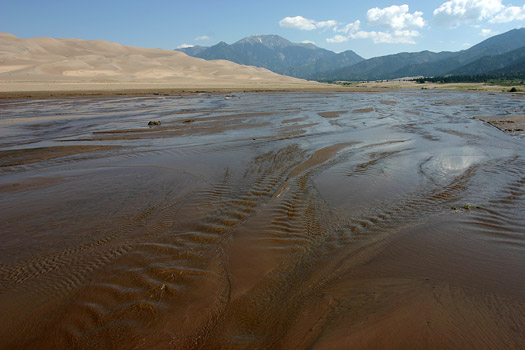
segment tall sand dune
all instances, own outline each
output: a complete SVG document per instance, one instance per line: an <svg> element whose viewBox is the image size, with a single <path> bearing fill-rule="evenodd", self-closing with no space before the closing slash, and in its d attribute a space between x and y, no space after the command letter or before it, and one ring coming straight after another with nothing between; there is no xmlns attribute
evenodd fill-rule
<svg viewBox="0 0 525 350"><path fill-rule="evenodd" d="M177 51L126 46L101 40L89 40L42 37L23 39L7 33L0 33L0 92L27 91L77 91L85 90L165 88L181 89L188 88L245 88L249 89L268 88L312 87L320 84L277 74L263 68L245 66L222 60L208 61L192 57Z"/></svg>

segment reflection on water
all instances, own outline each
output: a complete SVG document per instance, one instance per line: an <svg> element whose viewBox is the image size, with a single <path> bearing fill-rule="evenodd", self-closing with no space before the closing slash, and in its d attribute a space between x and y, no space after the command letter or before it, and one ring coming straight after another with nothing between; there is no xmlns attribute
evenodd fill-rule
<svg viewBox="0 0 525 350"><path fill-rule="evenodd" d="M440 157L440 159L437 159L436 162L441 169L442 169L444 173L451 172L463 171L469 167L477 160L479 160L479 157L473 156L459 156L455 155L455 156L444 157Z"/></svg>
<svg viewBox="0 0 525 350"><path fill-rule="evenodd" d="M219 94L0 101L0 310L0 336L3 348L140 348L451 348L460 344L473 348L525 348L525 280L521 277L525 266L525 149L522 136L509 136L473 118L477 112L496 115L524 109L523 98L477 93L410 91L377 93L241 93L232 98ZM149 127L151 121L161 121L161 125Z"/></svg>
<svg viewBox="0 0 525 350"><path fill-rule="evenodd" d="M463 146L459 149L449 148L444 150L437 154L433 155L423 164L422 169L424 172L430 176L438 177L446 177L452 175L457 175L476 164L480 164L488 160L482 147Z"/></svg>

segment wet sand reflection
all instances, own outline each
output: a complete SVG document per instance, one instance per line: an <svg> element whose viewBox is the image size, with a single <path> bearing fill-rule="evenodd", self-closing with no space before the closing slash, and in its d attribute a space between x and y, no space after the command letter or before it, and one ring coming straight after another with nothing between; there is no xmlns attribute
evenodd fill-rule
<svg viewBox="0 0 525 350"><path fill-rule="evenodd" d="M375 93L245 93L232 96L202 94L178 96L81 98L45 100L2 100L0 111L0 236L0 347L8 349L73 348L87 349L306 348L466 348L517 349L525 347L525 214L525 149L523 136L506 134L474 118L481 109L490 116L523 109L524 99L478 93L416 91ZM150 120L161 121L161 126L147 127Z"/></svg>

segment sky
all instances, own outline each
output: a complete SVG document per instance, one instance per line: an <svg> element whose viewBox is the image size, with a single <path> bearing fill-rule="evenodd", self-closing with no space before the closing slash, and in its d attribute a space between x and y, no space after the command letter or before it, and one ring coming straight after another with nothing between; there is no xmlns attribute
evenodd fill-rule
<svg viewBox="0 0 525 350"><path fill-rule="evenodd" d="M310 42L320 47L337 52L352 50L366 58L402 52L431 51L456 51L468 48L491 36L525 26L525 0L463 0L385 1L381 0L357 1L267 0L263 1L213 0L188 1L184 0L152 0L148 1L96 0L85 1L39 0L0 0L0 32L7 32L23 38L46 36L58 38L72 38L104 40L132 46L171 49L189 45L211 46L221 41L231 44L245 37L258 34L277 34L293 42Z"/></svg>

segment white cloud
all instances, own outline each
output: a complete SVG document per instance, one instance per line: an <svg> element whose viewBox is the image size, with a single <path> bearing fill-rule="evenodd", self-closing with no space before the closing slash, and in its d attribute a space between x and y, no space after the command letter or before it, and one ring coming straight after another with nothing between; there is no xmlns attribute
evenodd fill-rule
<svg viewBox="0 0 525 350"><path fill-rule="evenodd" d="M354 32L360 29L361 22L359 20L355 20L357 21L348 24L341 28L335 28L333 29L337 32L342 32L347 34L351 32Z"/></svg>
<svg viewBox="0 0 525 350"><path fill-rule="evenodd" d="M433 11L434 17L437 24L444 27L456 27L464 23L468 23L477 22L485 20L490 20L490 22L507 22L518 19L523 15L525 9L517 7L507 7L502 4L502 0L451 0L444 3L438 8Z"/></svg>
<svg viewBox="0 0 525 350"><path fill-rule="evenodd" d="M340 43L348 41L349 38L345 36L341 35L335 35L335 36L331 38L327 38L326 41L329 43Z"/></svg>
<svg viewBox="0 0 525 350"><path fill-rule="evenodd" d="M333 27L337 25L337 22L333 20L323 21L317 21L310 19L305 18L301 16L297 16L293 17L286 17L282 19L279 23L280 26L302 30L310 30Z"/></svg>
<svg viewBox="0 0 525 350"><path fill-rule="evenodd" d="M419 36L421 34L417 31L413 30L396 30L392 32L360 31L350 34L350 37L354 39L372 39L374 43L378 44L381 43L394 43L411 44L415 44L414 38Z"/></svg>
<svg viewBox="0 0 525 350"><path fill-rule="evenodd" d="M492 36L496 33L493 30L489 29L482 29L480 35L484 37Z"/></svg>
<svg viewBox="0 0 525 350"><path fill-rule="evenodd" d="M413 13L409 13L409 6L405 4L400 6L394 5L381 9L376 7L367 11L367 20L369 24L393 29L394 30L402 30L413 27L420 28L425 27L425 22L423 18L423 12L417 11Z"/></svg>
<svg viewBox="0 0 525 350"><path fill-rule="evenodd" d="M210 37L205 35L197 37L193 40L199 41L210 40Z"/></svg>
<svg viewBox="0 0 525 350"><path fill-rule="evenodd" d="M315 22L315 21L308 19L305 18L301 16L298 16L294 17L286 17L279 22L280 27L285 27L303 30L312 30L316 29Z"/></svg>
<svg viewBox="0 0 525 350"><path fill-rule="evenodd" d="M312 44L314 45L317 44L313 41L307 40L303 40L302 43L305 44Z"/></svg>
<svg viewBox="0 0 525 350"><path fill-rule="evenodd" d="M184 44L179 45L177 48L177 49L190 48L195 46L193 45L184 43Z"/></svg>
<svg viewBox="0 0 525 350"><path fill-rule="evenodd" d="M506 8L495 16L489 21L492 23L505 23L517 20L525 20L525 4L523 7L511 6Z"/></svg>
<svg viewBox="0 0 525 350"><path fill-rule="evenodd" d="M355 31L350 33L346 36L340 35L336 35L333 37L325 40L329 43L340 43L348 41L350 39L370 39L376 44L388 43L403 44L415 44L414 38L421 36L419 32L415 30L395 30L390 32L378 31Z"/></svg>
<svg viewBox="0 0 525 350"><path fill-rule="evenodd" d="M420 32L413 28L423 28L426 24L423 18L423 13L418 11L409 14L409 5L402 5L400 6L394 5L383 9L377 8L373 8L367 11L367 24L387 28L387 31L368 31L360 30L362 23L358 20L348 24L341 28L334 28L335 32L345 33L345 35L336 35L325 40L330 43L339 43L347 41L350 39L371 39L375 44L384 43L390 43L415 44L414 38L420 36Z"/></svg>
<svg viewBox="0 0 525 350"><path fill-rule="evenodd" d="M316 28L328 28L333 27L337 25L337 22L334 20L329 20L327 21L315 22Z"/></svg>

